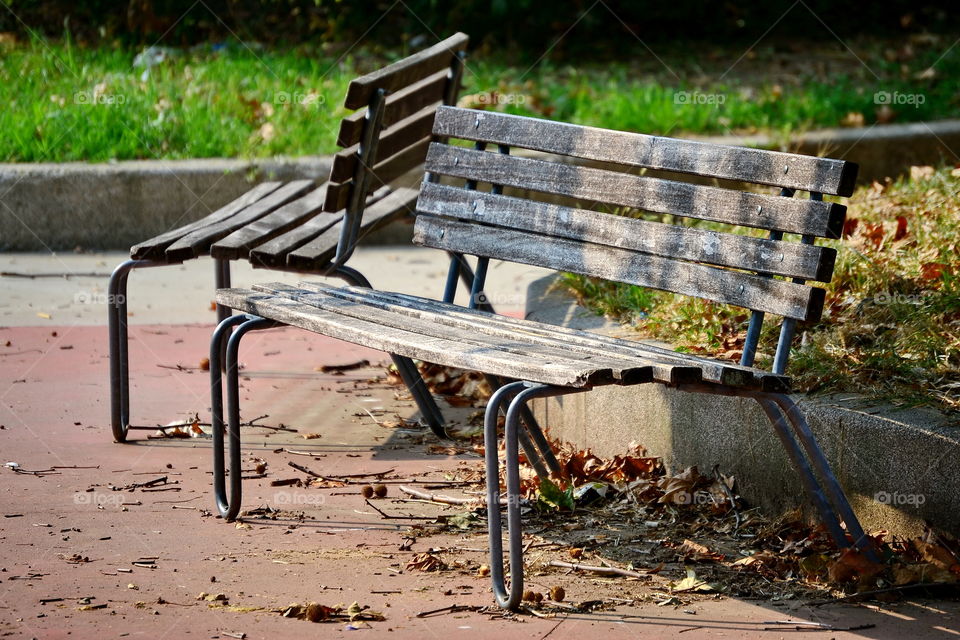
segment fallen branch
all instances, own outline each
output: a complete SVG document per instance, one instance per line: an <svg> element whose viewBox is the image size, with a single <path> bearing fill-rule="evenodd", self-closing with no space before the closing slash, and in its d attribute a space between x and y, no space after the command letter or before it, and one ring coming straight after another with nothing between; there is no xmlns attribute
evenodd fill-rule
<svg viewBox="0 0 960 640"><path fill-rule="evenodd" d="M616 575L643 579L647 579L651 576L639 572L613 567L609 567L591 566L560 561L555 560L548 563L549 566L553 566L575 570L586 571L606 575Z"/></svg>
<svg viewBox="0 0 960 640"><path fill-rule="evenodd" d="M432 502L443 504L457 505L474 504L486 502L481 498L457 498L425 492L414 489L402 485L398 488L403 493Z"/></svg>
<svg viewBox="0 0 960 640"><path fill-rule="evenodd" d="M414 516L406 515L400 516L387 514L368 500L365 499L366 504L372 508L384 518L387 519L421 520L433 520L436 518L423 516Z"/></svg>
<svg viewBox="0 0 960 640"><path fill-rule="evenodd" d="M365 359L354 362L336 365L322 365L317 369L321 372L327 373L332 372L342 372L349 371L365 367L370 365L369 361Z"/></svg>
<svg viewBox="0 0 960 640"><path fill-rule="evenodd" d="M422 618L440 614L453 613L467 611L478 611L484 608L484 607L477 605L449 605L449 606L427 611L422 611L416 614L416 618Z"/></svg>

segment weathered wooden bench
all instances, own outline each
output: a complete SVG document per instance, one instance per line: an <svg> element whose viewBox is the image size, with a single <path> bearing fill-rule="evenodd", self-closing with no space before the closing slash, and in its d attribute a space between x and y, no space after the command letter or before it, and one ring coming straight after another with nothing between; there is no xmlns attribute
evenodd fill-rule
<svg viewBox="0 0 960 640"><path fill-rule="evenodd" d="M684 391L751 398L760 404L799 473L808 494L837 545L871 554L870 543L796 404L788 395L791 383L784 373L797 322L820 318L825 290L805 283L831 280L836 251L814 245L816 237L839 238L845 217L845 206L823 200L823 194L847 196L852 192L858 166L844 161L614 131L501 114L444 107L438 109L417 208L415 243L453 253L452 274L458 254L478 256L473 294L482 293L489 258L508 260L680 293L752 310L743 355L739 364L664 350L641 343L497 315L455 305L450 292L442 302L402 294L305 282L295 287L276 283L217 291L217 302L248 313L246 327L289 325L374 348L445 365L478 370L517 381L497 389L486 407L485 428L487 496L493 589L500 606L517 607L523 590L518 455L521 435L526 432L546 466L556 471L556 462L537 425L521 420L521 411L531 399L586 391L601 385L663 384ZM226 371L232 479L239 485L240 472L236 354L237 345L230 346ZM511 584L505 586L502 553L497 418L505 410L506 504L510 546ZM729 224L755 230L747 235L610 214L610 209L623 208ZM772 372L753 367L761 326L767 314L783 316ZM213 373L215 427L222 428L219 370ZM552 154L536 158L511 155L511 148ZM742 182L779 189L779 194L742 186ZM472 149L448 143L451 139L475 143ZM704 177L721 181L723 186L698 184ZM802 190L810 198L791 197Z"/></svg>
<svg viewBox="0 0 960 640"><path fill-rule="evenodd" d="M417 195L416 182L400 180L422 165L428 148L436 107L457 103L467 35L457 34L425 50L350 82L344 107L356 111L342 120L336 144L345 149L334 157L329 181L318 186L311 180L260 183L246 193L202 219L132 246L129 259L115 269L109 282L109 328L112 436L119 442L126 440L129 429L156 429L130 425L130 397L127 322L127 279L133 269L174 265L209 255L214 260L216 287L230 287L230 261L247 259L254 267L337 276L355 285L370 286L362 274L345 265L360 238L403 216L412 214ZM423 384L413 363L407 358L394 359L431 429L442 435L443 418ZM217 304L218 324L231 316L230 307ZM467 282L472 275L464 269L461 274Z"/></svg>

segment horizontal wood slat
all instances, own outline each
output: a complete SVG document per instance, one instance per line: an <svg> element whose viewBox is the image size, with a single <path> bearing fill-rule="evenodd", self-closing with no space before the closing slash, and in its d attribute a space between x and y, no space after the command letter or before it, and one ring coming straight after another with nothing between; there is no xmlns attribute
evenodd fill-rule
<svg viewBox="0 0 960 640"><path fill-rule="evenodd" d="M383 198L365 208L360 231L359 239L395 220L414 211L417 195L416 189L397 189ZM316 270L329 264L335 255L340 234L340 224L338 223L290 252L287 257L287 265L297 270L306 271Z"/></svg>
<svg viewBox="0 0 960 640"><path fill-rule="evenodd" d="M342 214L328 214L324 213L313 217L295 228L275 238L252 249L249 256L249 260L254 268L282 269L287 267L288 254L319 236L336 225L337 231L333 236L334 247L339 237L339 224L343 218Z"/></svg>
<svg viewBox="0 0 960 640"><path fill-rule="evenodd" d="M230 260L246 257L251 249L290 230L298 225L302 224L322 211L322 206L326 196L326 185L322 185L303 197L299 198L240 228L213 244L210 249L210 254L213 258Z"/></svg>
<svg viewBox="0 0 960 640"><path fill-rule="evenodd" d="M344 105L348 109L354 110L367 106L375 90L382 89L390 93L429 76L434 73L450 67L455 57L466 49L469 39L466 34L458 33L429 48L383 68L353 80L348 87Z"/></svg>
<svg viewBox="0 0 960 640"><path fill-rule="evenodd" d="M381 131L376 152L377 162L387 159L430 135L435 111L437 105L431 105L387 129ZM359 161L358 148L356 145L335 154L329 180L333 182L344 182L353 178Z"/></svg>
<svg viewBox="0 0 960 640"><path fill-rule="evenodd" d="M297 180L286 184L230 217L192 232L168 246L165 253L169 260L184 260L205 254L212 243L224 237L233 231L263 216L281 206L301 196L313 187L314 180Z"/></svg>
<svg viewBox="0 0 960 640"><path fill-rule="evenodd" d="M822 289L709 266L680 261L599 245L538 236L530 233L493 227L486 227L422 215L417 218L414 237L415 243L436 248L513 261L674 292L802 320L818 320L822 311L824 293Z"/></svg>
<svg viewBox="0 0 960 640"><path fill-rule="evenodd" d="M418 317L414 314L399 312L362 293L338 292L334 286L327 291L313 292L281 283L254 285L254 290L293 299L321 310L376 323L382 326L458 343L460 350L483 349L493 348L511 354L520 359L548 361L552 364L563 365L575 370L590 366L605 374L608 369L613 379L624 384L635 384L651 381L651 363L641 358L625 358L600 351L576 351L543 342L530 341L516 335L504 335L489 331L462 332L456 324L436 322ZM698 374L693 380L700 381Z"/></svg>
<svg viewBox="0 0 960 640"><path fill-rule="evenodd" d="M375 165L370 185L374 189L387 185L408 172L422 165L432 138L426 137L393 156L386 159ZM353 180L341 183L329 183L324 209L328 212L336 212L345 209L349 201L351 191L353 187Z"/></svg>
<svg viewBox="0 0 960 640"><path fill-rule="evenodd" d="M442 102L447 86L449 72L445 69L426 78L387 97L383 117L382 126L389 127L430 105ZM337 141L337 145L343 148L358 144L361 139L367 111L364 109L342 119Z"/></svg>
<svg viewBox="0 0 960 640"><path fill-rule="evenodd" d="M197 221L177 228L135 245L131 249L131 258L136 259L164 260L166 257L164 252L168 246L191 232L221 221L234 215L277 189L281 186L282 182L264 182L257 185L233 201Z"/></svg>
<svg viewBox="0 0 960 640"><path fill-rule="evenodd" d="M385 327L379 324L318 309L302 302L245 289L219 289L216 294L217 303L241 311L254 314L338 339L387 352L455 367L482 371L510 378L535 381L569 387L588 387L594 384L607 384L612 382L610 373L587 365L574 369L565 363L555 364L546 358L534 361L518 358L512 353L501 351L495 348L466 348L457 341L431 337L399 329Z"/></svg>
<svg viewBox="0 0 960 640"><path fill-rule="evenodd" d="M838 237L842 230L846 207L830 202L798 199L746 192L649 177L475 150L432 143L427 155L425 170L441 174L618 206L632 207L651 212L671 214L744 226L826 237Z"/></svg>
<svg viewBox="0 0 960 640"><path fill-rule="evenodd" d="M837 253L833 249L792 242L784 242L635 219L604 213L431 183L424 183L417 207L418 212L455 218L575 240L580 240L667 257L818 281L829 282Z"/></svg>
<svg viewBox="0 0 960 640"><path fill-rule="evenodd" d="M609 130L493 112L485 112L443 106L438 112L434 131L435 135L503 144L597 161L741 181L843 196L852 195L859 166L852 162L765 150L731 146Z"/></svg>

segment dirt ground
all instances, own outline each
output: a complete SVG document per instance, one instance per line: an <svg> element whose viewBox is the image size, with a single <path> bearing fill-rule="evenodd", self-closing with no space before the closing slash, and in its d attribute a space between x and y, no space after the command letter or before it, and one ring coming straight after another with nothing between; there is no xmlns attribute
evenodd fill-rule
<svg viewBox="0 0 960 640"><path fill-rule="evenodd" d="M419 428L395 424L416 410L393 386L370 381L383 373L377 365L337 375L316 368L366 359L375 365L386 360L382 354L288 329L252 334L244 343L243 417L263 426L244 429L244 508L250 513L235 524L214 516L209 437L148 439L154 430L132 432L130 444L113 444L108 425L106 336L104 327L44 327L0 328L0 463L15 462L0 470L0 638L134 637L277 638L389 632L392 637L494 637L567 638L602 633L609 637L772 638L812 634L832 638L946 638L960 636L960 603L951 598L931 599L926 592L892 602L816 604L821 596L774 583L715 593L670 593L688 567L667 562L660 572L637 578L598 576L547 566L548 560L570 560L571 545L585 550L577 563L651 566L650 555L661 536L649 527L630 528L605 519L527 518L527 588L542 594L562 586L564 603L534 608L534 613L508 614L496 608L482 566L488 564L485 519L471 516L471 506L418 502L399 487L466 498L481 490L481 458L467 447L459 454ZM209 414L208 375L197 367L206 350L209 326L136 326L132 346L134 423L151 426ZM366 501L359 491L373 479L386 486L387 496ZM310 602L320 623L287 617ZM696 565L697 576L714 581L710 567ZM290 462L338 482L311 478ZM463 425L474 409L454 412Z"/></svg>

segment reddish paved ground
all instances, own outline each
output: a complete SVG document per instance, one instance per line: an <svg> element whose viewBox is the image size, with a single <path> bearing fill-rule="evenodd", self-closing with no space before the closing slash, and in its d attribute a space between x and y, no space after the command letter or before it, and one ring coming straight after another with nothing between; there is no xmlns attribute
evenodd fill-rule
<svg viewBox="0 0 960 640"><path fill-rule="evenodd" d="M0 637L73 638L214 638L242 632L250 638L323 637L352 634L345 623L312 624L271 613L212 608L195 599L199 592L225 593L234 607L280 608L292 602L314 601L329 605L356 601L386 615L359 632L401 638L482 637L567 638L601 634L607 637L758 638L806 637L829 638L948 638L960 635L959 603L914 600L881 608L837 605L816 608L793 602L748 602L725 598L700 602L679 609L643 604L600 613L502 619L488 613L466 612L419 619L415 613L454 604L486 605L492 602L487 581L474 575L483 553L465 552L447 559L464 561L465 569L432 573L404 570L410 556L437 546L486 547L482 533L420 537L409 551L398 551L408 528L403 520L382 520L351 490L270 488L268 480L301 476L286 464L291 459L324 475L394 470L401 477L432 470L432 476L478 466L477 458L426 455L425 437L405 438L353 413L384 406L411 415L411 403L397 401L391 388L366 383L373 369L339 377L315 372L313 367L365 357L381 362L383 355L287 329L249 336L242 354L250 380L244 384L244 417L270 414L265 424L287 424L303 432L321 432L322 438L307 440L296 434L249 428L245 434L245 452L268 461L268 478L245 481L245 506L267 505L305 512L305 520L249 521L252 527L244 530L202 512L211 508L209 440L147 440L141 431L131 445L113 444L108 429L106 331L101 327L27 327L0 330L0 453L3 462L14 461L27 470L77 466L54 475L36 476L0 468ZM206 421L209 407L206 373L176 371L155 365L196 365L206 350L209 326L135 327L134 419L141 424L166 423L197 411ZM841 626L876 625L856 632L764 631L766 620L815 620ZM533 579L534 585L565 584L569 600L590 599L590 581L556 575ZM152 479L165 474L179 491L115 492L108 488ZM442 506L395 504L386 499L378 504L389 512L443 513ZM316 452L316 458L274 452L283 447ZM155 569L133 566L132 561L158 555ZM107 607L80 612L80 597ZM69 563L74 553L91 561Z"/></svg>

